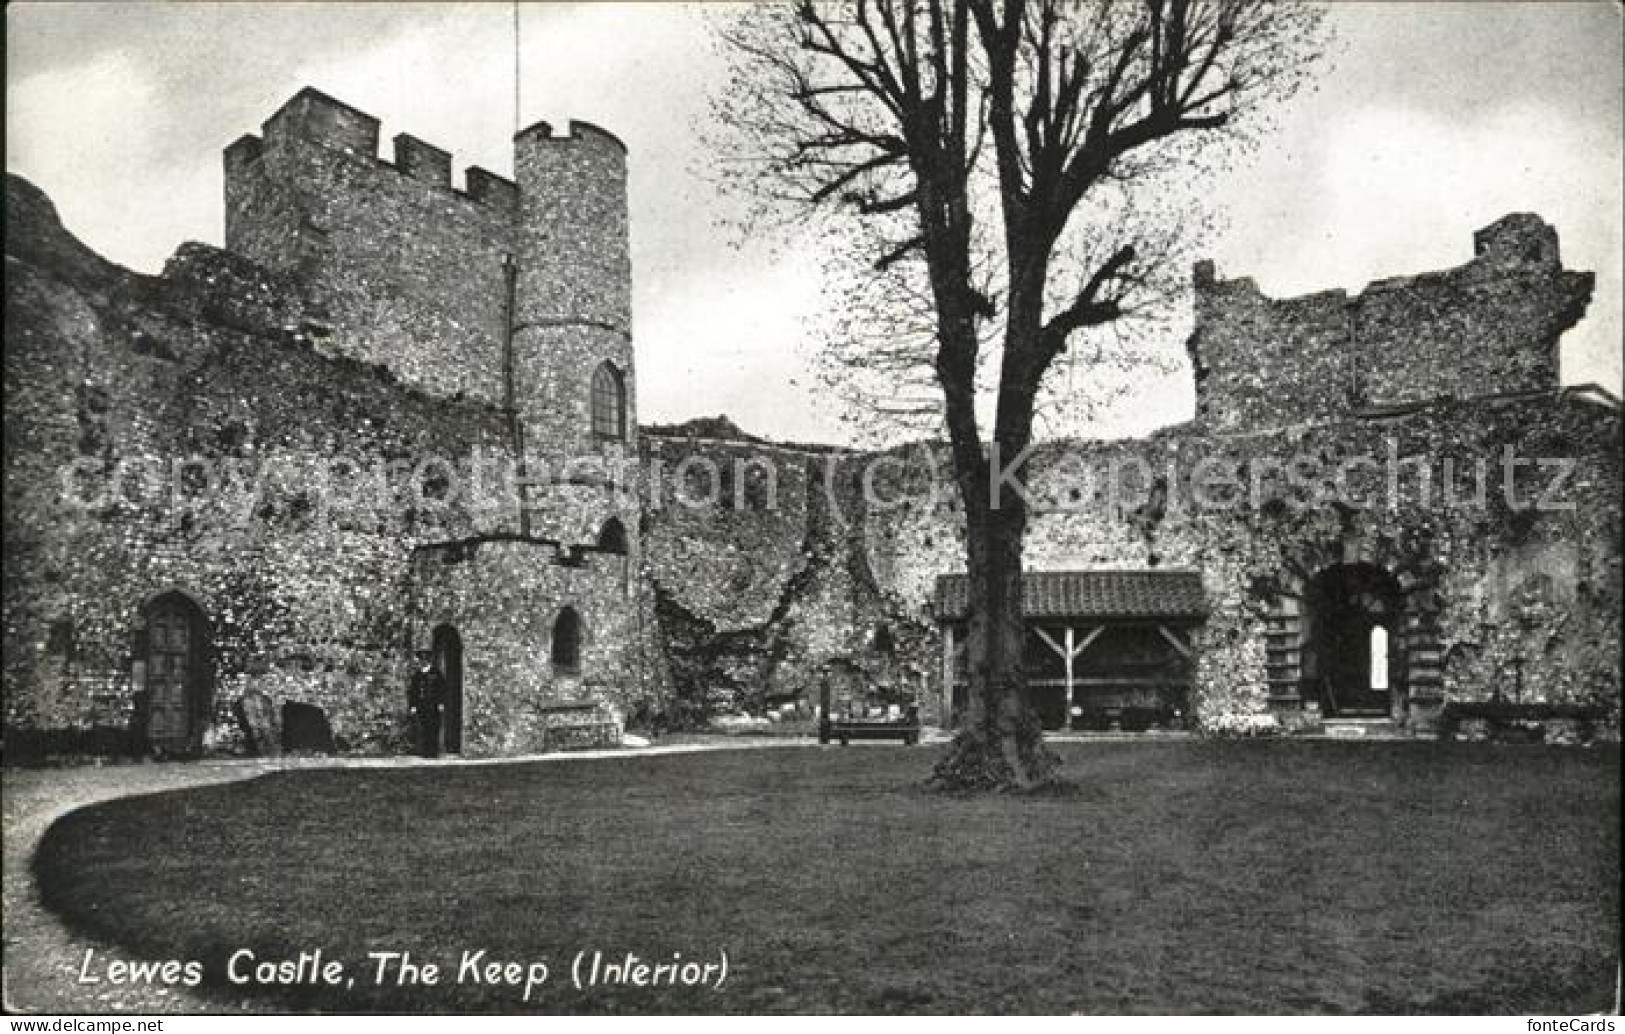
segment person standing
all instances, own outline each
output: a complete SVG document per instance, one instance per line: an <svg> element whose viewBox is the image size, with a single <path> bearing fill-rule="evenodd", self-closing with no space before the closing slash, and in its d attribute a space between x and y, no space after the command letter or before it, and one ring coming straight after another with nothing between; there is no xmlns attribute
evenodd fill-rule
<svg viewBox="0 0 1625 1034"><path fill-rule="evenodd" d="M444 678L433 662L432 654L428 651L419 651L417 670L412 676L408 693L418 745L418 752L425 757L435 757L441 753L441 736L442 714L446 691Z"/></svg>

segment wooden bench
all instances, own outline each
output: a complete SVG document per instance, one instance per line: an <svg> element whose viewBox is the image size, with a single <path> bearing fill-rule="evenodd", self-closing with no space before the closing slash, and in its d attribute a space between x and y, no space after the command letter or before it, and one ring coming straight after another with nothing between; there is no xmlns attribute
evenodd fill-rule
<svg viewBox="0 0 1625 1034"><path fill-rule="evenodd" d="M874 687L861 670L855 668L835 675L844 684L838 700L832 700L831 673L826 669L820 680L819 743L827 744L834 740L845 746L853 740L875 740L898 739L908 746L919 743L921 729L917 704L908 704L897 717L869 717ZM844 708L846 714L836 714Z"/></svg>
<svg viewBox="0 0 1625 1034"><path fill-rule="evenodd" d="M906 745L914 745L919 742L921 729L916 717L912 716L915 708L910 708L910 714L898 720L845 718L833 720L827 716L820 720L819 742L825 745L836 739L842 746L847 746L853 740L876 740L899 739Z"/></svg>

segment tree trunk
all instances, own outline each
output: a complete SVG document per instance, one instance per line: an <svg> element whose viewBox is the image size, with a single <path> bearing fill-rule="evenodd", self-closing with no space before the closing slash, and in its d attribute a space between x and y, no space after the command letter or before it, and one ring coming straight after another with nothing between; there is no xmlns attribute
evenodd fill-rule
<svg viewBox="0 0 1625 1034"><path fill-rule="evenodd" d="M1051 781L1060 761L1043 743L1041 724L1029 701L1023 659L1025 640L1021 583L1023 534L1026 522L1025 501L1010 491L991 494L999 505L991 507L986 479L988 464L979 464L980 486L967 486L964 472L960 478L967 513L968 649L970 683L967 713L947 755L936 765L932 783L949 790L1024 790Z"/></svg>

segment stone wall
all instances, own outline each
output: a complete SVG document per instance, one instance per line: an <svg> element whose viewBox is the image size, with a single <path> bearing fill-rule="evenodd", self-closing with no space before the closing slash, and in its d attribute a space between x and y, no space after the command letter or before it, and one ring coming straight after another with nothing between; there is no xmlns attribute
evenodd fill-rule
<svg viewBox="0 0 1625 1034"><path fill-rule="evenodd" d="M475 169L455 190L446 151L401 134L393 165L376 159L377 120L308 90L225 153L228 251L184 244L159 277L138 276L98 258L63 229L44 194L14 177L6 187L5 725L8 730L129 727L141 714L144 609L161 593L182 592L207 618L213 693L199 748L235 749L229 705L249 689L324 708L345 750L405 750L408 659L447 623L463 638L467 750L491 755L537 749L550 705L598 701L635 726L692 726L715 714L815 696L826 677L943 718L938 635L930 605L937 576L963 570L964 522L945 449L929 442L878 454L766 443L719 419L637 431L623 146L603 130L573 122L566 137L538 124L515 139L519 186ZM1294 710L1306 586L1330 565L1378 566L1401 586L1408 713L1497 696L1620 708L1620 415L1616 401L1557 386L1556 339L1584 311L1591 276L1562 270L1554 231L1532 216L1509 216L1477 235L1477 257L1457 269L1281 301L1197 267L1198 420L1133 442L1053 442L1033 451L1023 475L1034 499L1026 553L1030 570L1158 568L1200 571L1211 613L1195 638L1198 717ZM621 371L627 391L625 436L605 441L590 429L590 375L604 361ZM579 613L586 631L579 673L554 669L550 638L564 606Z"/></svg>
<svg viewBox="0 0 1625 1034"><path fill-rule="evenodd" d="M411 573L410 610L418 649L429 649L435 627L446 624L456 628L463 645L463 744L465 755L505 755L543 749L550 705L587 701L601 702L621 719L647 713L660 695L661 672L643 649L630 648L647 640L652 617L635 558L584 548L571 549L546 540L511 537L480 537L421 548L415 555ZM553 665L552 638L563 609L573 608L581 622L579 666L571 670Z"/></svg>
<svg viewBox="0 0 1625 1034"><path fill-rule="evenodd" d="M530 532L555 538L571 535L583 520L597 525L619 511L635 544L639 527L614 500L618 487L636 486L636 394L631 321L631 286L625 147L611 135L587 123L571 122L569 136L556 136L545 122L529 127L515 136L515 164L521 199L517 236L518 258L513 335L515 399L525 424L527 463L534 476L550 486L529 498ZM591 407L593 375L603 362L611 365L625 395L620 436L600 436L593 428Z"/></svg>
<svg viewBox="0 0 1625 1034"><path fill-rule="evenodd" d="M867 523L861 480L865 456L837 451L777 446L743 438L725 440L645 431L645 466L651 486L645 544L651 588L656 596L660 638L670 671L673 721L693 723L710 715L795 699L814 704L823 677L860 687L880 699L935 701L923 695L935 645L930 623L899 596L881 591L862 543Z"/></svg>
<svg viewBox="0 0 1625 1034"><path fill-rule="evenodd" d="M500 405L504 399L503 327L508 302L505 259L516 254L517 188L486 170L468 169L465 190L453 188L447 153L404 134L396 137L394 164L377 158L378 120L307 88L264 123L262 137L243 137L224 151L226 250L291 277L307 292L309 316L331 330L320 346L326 352L387 367L404 382L449 397L464 395Z"/></svg>
<svg viewBox="0 0 1625 1034"><path fill-rule="evenodd" d="M97 259L61 228L47 198L15 177L7 183L5 720L8 728L81 728L127 724L142 688L135 662L142 607L164 590L179 589L199 604L211 625L215 687L211 741L229 747L229 703L249 687L324 707L348 747L392 749L404 711L404 654L409 634L402 606L410 555L417 544L513 526L517 500L446 492L446 466L465 472L476 456L503 456L507 438L502 413L481 401L436 398L399 381L387 367L323 355L303 328L301 294L279 274L201 244L184 246L160 278L136 276Z"/></svg>
<svg viewBox="0 0 1625 1034"><path fill-rule="evenodd" d="M1518 392L1555 390L1559 384L1558 337L1582 316L1593 289L1593 275L1563 270L1555 230L1533 215L1509 215L1475 234L1475 259L1455 269L1377 281L1353 298L1338 290L1278 301L1264 296L1250 279L1219 280L1209 262L1196 266L1196 326L1188 346L1197 376L1197 418L1209 429L1220 432L1282 426L1329 418L1370 407L1429 400L1438 397L1468 398Z"/></svg>
<svg viewBox="0 0 1625 1034"><path fill-rule="evenodd" d="M499 753L536 747L527 714L550 701L597 697L648 724L666 671L647 631L654 619L639 539L644 522L634 438L624 147L597 128L574 123L567 138L533 126L517 163L532 187L524 236L517 185L476 168L454 189L447 152L401 133L393 165L376 158L378 120L309 89L225 151L228 251L185 244L158 278L133 275L98 258L63 229L46 197L21 180L7 183L7 387L27 399L7 412L6 722L14 730L138 726L144 689L144 609L161 594L178 590L205 615L211 692L201 749L233 749L232 702L248 689L324 707L345 749L405 750L410 649L439 622L462 623L472 693L470 750ZM588 434L588 379L603 358L616 363L629 385L625 440L599 443ZM543 616L574 604L590 630L579 678L535 664L548 648ZM528 334L511 366L503 342L511 318ZM509 400L529 427L517 434Z"/></svg>
<svg viewBox="0 0 1625 1034"><path fill-rule="evenodd" d="M1492 697L1603 705L1617 716L1621 692L1616 644L1621 604L1619 410L1582 391L1506 399L1445 401L1395 414L1303 425L1289 431L1208 435L1188 426L1139 441L1052 443L1034 451L1018 471L1032 504L1024 558L1029 570L1176 569L1201 571L1211 611L1197 638L1197 714L1253 713L1302 706L1294 688L1271 684L1272 623L1296 602L1315 573L1338 563L1371 563L1396 576L1407 591L1412 696L1427 703ZM895 505L867 510L863 541L879 594L908 612L924 612L938 574L963 571L963 523L943 447L902 450L876 476L877 494Z"/></svg>
<svg viewBox="0 0 1625 1034"><path fill-rule="evenodd" d="M1572 390L1498 400L1441 401L1399 412L1301 425L1291 431L1210 435L1188 425L1139 441L1050 443L1034 451L1018 472L1033 501L1025 556L1029 570L1179 569L1201 572L1211 613L1197 635L1196 714L1205 717L1301 709L1296 680L1275 668L1284 640L1277 627L1316 574L1339 563L1372 563L1406 587L1404 643L1410 698L1418 709L1491 696L1618 707L1619 557L1620 425L1617 407ZM923 679L922 702L930 720L941 715L940 648L929 607L938 575L964 571L964 525L946 447L926 443L881 454L804 453L758 441L648 436L648 466L704 498L714 469L757 473L756 506L733 504L735 473L718 506L663 502L652 509L645 542L676 693L711 707L814 692L808 674L833 661L880 675L872 639L881 624L894 643L889 677L901 684L904 668ZM771 506L761 480L778 479Z"/></svg>

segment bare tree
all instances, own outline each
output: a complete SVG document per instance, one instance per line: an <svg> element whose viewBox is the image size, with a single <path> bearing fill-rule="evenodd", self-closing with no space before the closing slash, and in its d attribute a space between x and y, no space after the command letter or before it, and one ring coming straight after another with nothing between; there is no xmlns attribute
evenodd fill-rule
<svg viewBox="0 0 1625 1034"><path fill-rule="evenodd" d="M1159 196L1191 165L1223 160L1244 122L1238 116L1297 90L1320 51L1320 11L1270 0L1116 0L1087 4L1063 0L795 0L791 4L754 6L724 33L736 60L734 77L717 105L721 123L744 142L731 169L764 195L854 219L869 268L887 287L867 311L885 313L875 332L855 336L873 373L896 380L899 399L917 404L934 381L966 517L971 697L964 724L934 778L951 787L1008 788L1044 783L1057 768L1026 695L1021 574L1027 502L1019 486L1019 462L1034 439L1035 399L1059 360L1093 329L1110 327L1164 290L1182 228L1159 209Z"/></svg>

